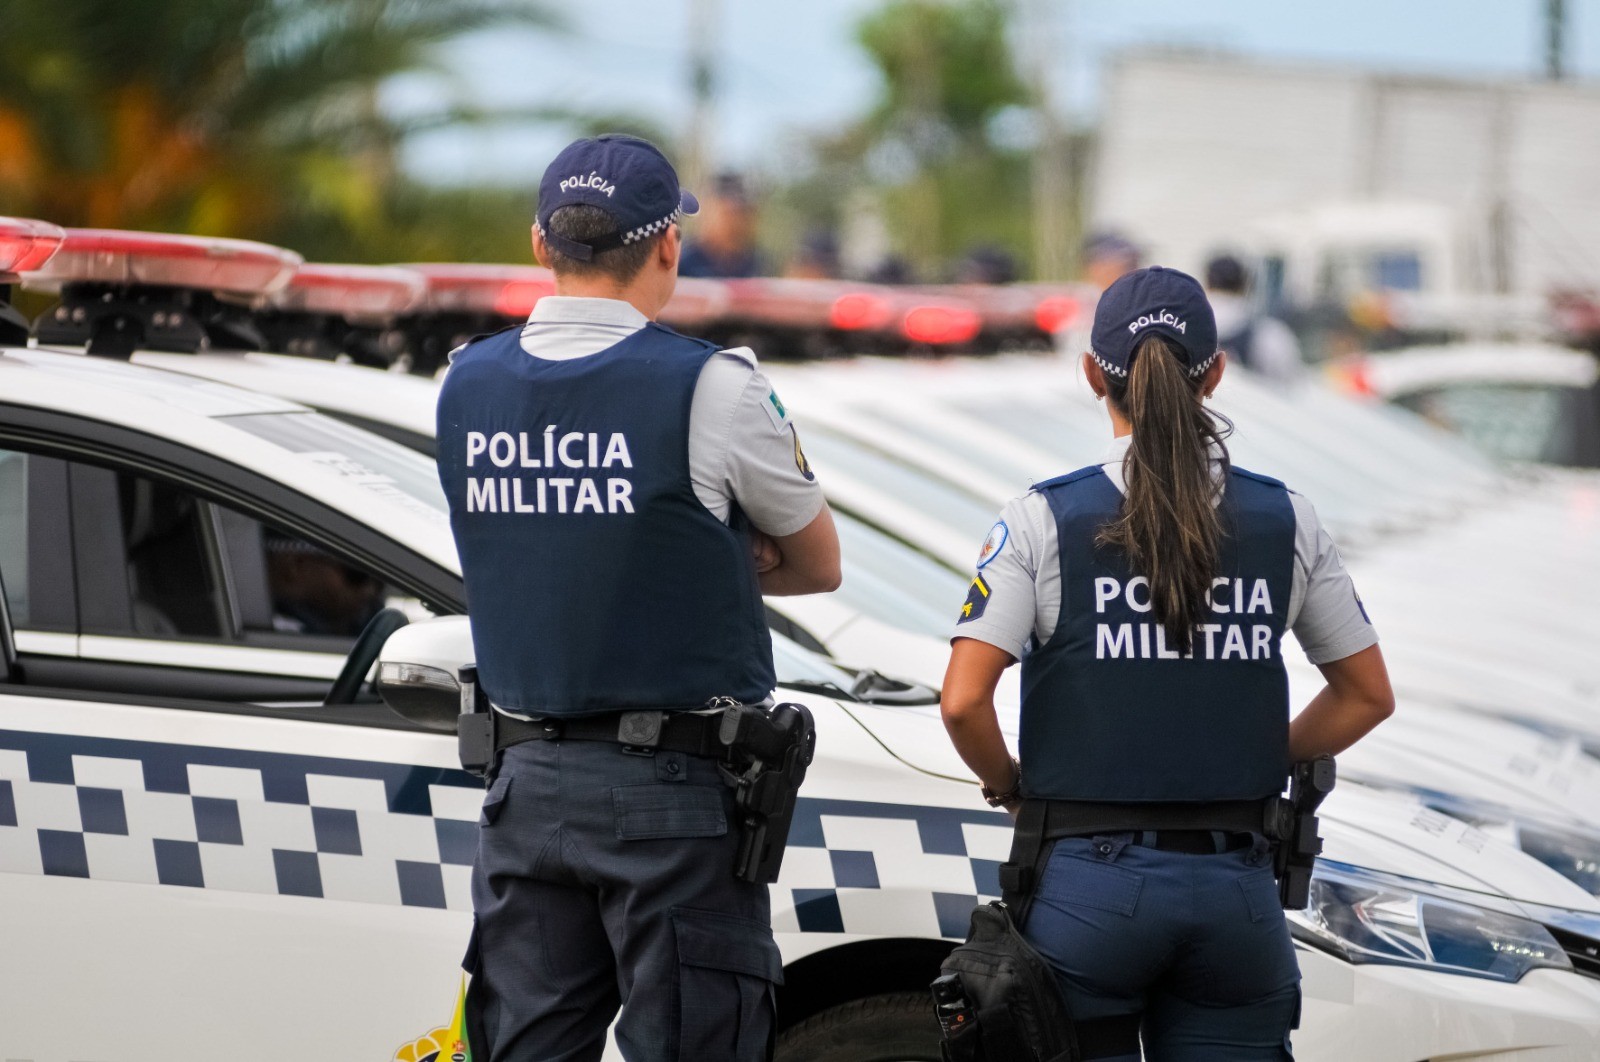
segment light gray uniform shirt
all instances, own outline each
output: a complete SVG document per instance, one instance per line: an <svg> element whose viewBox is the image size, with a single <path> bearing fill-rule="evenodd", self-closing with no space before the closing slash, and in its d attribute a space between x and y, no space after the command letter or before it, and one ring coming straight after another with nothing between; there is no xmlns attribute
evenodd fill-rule
<svg viewBox="0 0 1600 1062"><path fill-rule="evenodd" d="M1044 644L1054 632L1063 605L1057 524L1044 494L1031 492L1006 504L980 555L981 577L989 592L981 615L958 622L951 638L968 637L989 643L1020 659L1031 647ZM1290 491L1296 525L1292 582L1286 623L1313 665L1337 661L1376 644L1378 639L1336 547L1308 500ZM1122 464L1132 437L1116 438L1101 467L1119 492L1125 492ZM1220 461L1212 467L1220 479Z"/></svg>
<svg viewBox="0 0 1600 1062"><path fill-rule="evenodd" d="M718 352L706 362L696 386L690 412L688 451L691 480L698 500L726 524L734 501L758 530L777 538L801 531L820 513L824 503L822 490L805 460L790 415L759 368L753 351L741 347ZM531 356L551 360L568 360L600 353L648 325L648 319L629 303L615 299L545 296L536 303L519 339L522 349Z"/></svg>

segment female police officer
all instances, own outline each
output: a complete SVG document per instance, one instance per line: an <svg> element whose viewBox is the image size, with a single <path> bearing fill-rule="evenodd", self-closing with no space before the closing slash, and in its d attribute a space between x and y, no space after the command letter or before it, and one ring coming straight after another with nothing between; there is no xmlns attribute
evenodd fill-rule
<svg viewBox="0 0 1600 1062"><path fill-rule="evenodd" d="M1155 267L1129 273L1106 290L1097 306L1084 372L1097 396L1107 401L1115 439L1105 462L1046 482L1009 504L987 540L954 640L942 705L947 730L993 804L1015 811L1022 799L1048 801L1054 842L1027 909L1024 933L1056 971L1075 1022L1094 1029L1101 1046L1087 1057L1138 1060L1140 1039L1149 1060L1285 1059L1299 1004L1298 971L1262 836L1241 828L1239 808L1282 792L1290 763L1344 750L1389 715L1394 704L1377 640L1336 550L1308 503L1274 480L1230 466L1220 423L1203 405L1224 373L1213 313L1198 282L1181 272ZM1328 683L1291 724L1280 639L1290 629ZM1020 657L1023 689L1019 763L1007 753L992 696L1001 673Z"/></svg>

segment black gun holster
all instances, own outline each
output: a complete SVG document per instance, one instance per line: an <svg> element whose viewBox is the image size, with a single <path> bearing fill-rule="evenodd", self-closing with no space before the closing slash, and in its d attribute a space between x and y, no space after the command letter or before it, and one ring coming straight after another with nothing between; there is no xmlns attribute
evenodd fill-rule
<svg viewBox="0 0 1600 1062"><path fill-rule="evenodd" d="M734 866L735 877L748 882L767 885L778 880L799 789L814 756L816 736L812 714L803 704L781 703L769 708L732 704L723 709L719 737L726 751L721 770L725 781L734 788L740 843Z"/></svg>

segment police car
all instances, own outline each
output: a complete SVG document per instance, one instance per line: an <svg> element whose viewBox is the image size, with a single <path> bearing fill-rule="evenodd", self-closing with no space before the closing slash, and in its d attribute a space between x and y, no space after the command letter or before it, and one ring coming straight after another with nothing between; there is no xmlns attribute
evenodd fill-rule
<svg viewBox="0 0 1600 1062"><path fill-rule="evenodd" d="M963 593L960 577L841 509L838 519L852 571L842 594L780 602L771 612L775 627L811 645L832 648L839 656L937 684L944 663L950 604ZM273 333L313 341L327 334L327 319L381 321L406 312L426 290L441 311L485 313L531 303L548 289L547 275L514 267L426 266L413 270L315 265L297 267L285 286L271 295ZM1370 743L1387 755L1380 778L1432 779L1433 789L1485 804L1485 791L1511 785L1512 795L1486 802L1531 812L1582 817L1600 804L1600 786L1571 788L1582 763L1553 767L1535 776L1547 791L1552 776L1569 786L1559 794L1540 790L1507 768L1537 753L1538 761L1572 759L1570 751L1513 728L1461 721L1448 713L1428 728L1410 712L1403 723L1388 728ZM242 351L178 353L134 350L133 360L300 400L425 452L431 452L433 385L417 378L292 357ZM938 479L847 442L853 424L808 435L830 459L829 489L837 502L867 511L944 554L965 556L971 540L939 532L919 509L964 512L976 527L998 502L979 503ZM82 283L85 275L126 275L129 266L113 264L118 253L139 264L162 260L185 243L147 234L69 231L60 253L31 283ZM856 675L849 686L878 700L931 700L926 691L867 672ZM1446 768L1441 778L1430 749L1465 725L1477 738L1462 748L1473 773ZM94 335L93 314L62 337ZM826 426L834 406L819 398L815 420ZM968 488L987 474L975 467L964 471ZM1568 837L1584 855L1598 846ZM194 282L216 283L214 266ZM170 264L165 281L187 279ZM1399 744L1406 731L1417 731L1410 746ZM302 323L297 332L290 329L291 315Z"/></svg>
<svg viewBox="0 0 1600 1062"><path fill-rule="evenodd" d="M1334 367L1333 379L1355 394L1374 395L1417 412L1435 424L1457 432L1486 453L1501 460L1586 468L1600 467L1600 364L1592 354L1550 344L1478 342L1408 348L1369 355Z"/></svg>
<svg viewBox="0 0 1600 1062"><path fill-rule="evenodd" d="M11 481L24 484L27 558L0 564L17 616L20 682L4 697L7 793L15 823L4 828L6 909L37 912L18 932L0 1028L25 1030L24 1057L167 1057L171 1040L141 1037L141 1016L178 997L191 1004L183 1035L198 1055L251 1058L313 1049L330 1057L368 1057L403 1039L406 1052L447 1024L464 921L460 913L476 798L447 737L405 730L374 704L346 704L376 645L357 643L348 669L329 651L328 618L296 605L276 554L370 572L391 602L415 601L449 612L453 559L427 463L291 404L82 355L8 349L0 354ZM1541 1040L1588 1051L1588 984L1564 969L1582 950L1591 900L1554 875L1464 826L1381 801L1332 831L1330 852L1366 869L1320 893L1305 962L1310 1000L1301 1054L1411 1057L1515 1040L1485 1032L1470 1016L1510 1011ZM810 697L825 742L776 905L790 975L784 998L787 1058L865 1016L855 1031L927 1020L921 986L1005 851L1005 821L976 804L959 768L917 770L900 761L919 750L950 755L942 734L926 716L891 745L862 721L888 732L890 712ZM1374 952L1366 938L1345 940L1360 902L1460 913L1454 888L1519 897L1497 915L1473 914L1528 962L1500 963L1494 946L1451 971L1461 944L1430 915L1411 948ZM1440 1015L1440 1028L1395 1038L1410 1016L1360 1013L1380 1035L1352 1041L1338 1013L1358 983L1381 999ZM334 691L299 674L310 654L357 678ZM70 971L72 1000L94 999L101 1022L68 1026L60 1004ZM86 971L62 941L94 939L100 966ZM800 684L827 690L849 681L816 662ZM110 477L116 502L78 510ZM1489 989L1460 970L1516 980ZM1374 875L1373 870L1436 882L1430 887ZM74 528L63 562L59 528ZM1390 969L1337 956L1412 965Z"/></svg>
<svg viewBox="0 0 1600 1062"><path fill-rule="evenodd" d="M942 566L849 513L860 510L944 557L965 557L971 537L949 534L924 515L930 509L979 526L1008 493L983 466L960 467L971 451L992 451L992 436L963 456L946 454L930 467L921 441L905 442L875 422L869 431L874 446L857 445L865 417L841 416L836 403L818 394L806 436L831 465L827 483L836 503L850 574L843 593L781 602L769 613L777 630L838 656L937 685L945 660L950 605L962 592L961 577ZM1436 710L1431 717L1420 700L1410 697L1406 716L1346 758L1346 766L1376 782L1426 789L1435 801L1483 822L1496 822L1527 845L1562 849L1554 864L1582 878L1600 851L1600 841L1569 824L1534 827L1542 814L1586 822L1600 804L1600 785L1584 777L1593 767L1569 746L1516 729ZM413 308L425 293L432 314L470 319L525 310L550 288L547 273L522 267L429 265L410 269L301 265L282 288L268 296L270 331L304 345L329 336L329 322L337 319L341 342L348 345L351 322L385 323ZM431 454L433 385L413 377L242 350L181 353L135 350L134 360L315 404L325 411ZM128 275L128 265L115 265L118 253L137 263L165 262L169 283L189 279L166 259L185 242L147 234L69 231L57 257L30 281L81 284L85 276ZM858 671L848 686L879 701L931 701L928 690ZM63 337L93 335L93 315ZM192 279L197 286L219 282L215 267ZM1437 753L1442 743L1458 749L1451 761L1441 765ZM974 505L975 487L988 483L989 499ZM1016 706L1014 683L1007 683L1008 709ZM828 369L848 378L853 368ZM1270 402L1260 416L1271 423ZM967 489L943 482L947 474Z"/></svg>

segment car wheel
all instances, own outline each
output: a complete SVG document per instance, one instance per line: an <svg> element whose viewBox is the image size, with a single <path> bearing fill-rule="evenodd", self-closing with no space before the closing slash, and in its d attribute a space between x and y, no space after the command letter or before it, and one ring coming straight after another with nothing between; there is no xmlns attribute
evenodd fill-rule
<svg viewBox="0 0 1600 1062"><path fill-rule="evenodd" d="M859 999L827 1009L784 1031L777 1039L775 1062L941 1062L941 1036L930 997L924 993L893 993Z"/></svg>

